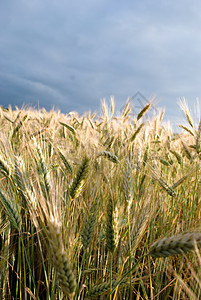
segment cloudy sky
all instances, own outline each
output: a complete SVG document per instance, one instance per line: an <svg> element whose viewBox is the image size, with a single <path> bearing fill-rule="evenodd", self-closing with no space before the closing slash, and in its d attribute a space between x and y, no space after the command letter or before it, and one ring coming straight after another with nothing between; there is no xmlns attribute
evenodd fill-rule
<svg viewBox="0 0 201 300"><path fill-rule="evenodd" d="M100 99L105 98L108 102L112 94L115 98L117 108L123 107L127 99L139 91L148 99L156 97L157 106L166 107L166 117L174 122L180 115L180 110L177 103L180 98L185 97L193 110L196 99L201 97L201 0L129 0L125 1L115 0L77 0L73 1L65 0L8 0L0 2L0 105L16 107L27 104L37 107L45 107L48 111L53 106L65 113L74 110L82 113L89 110L94 111L100 109Z"/></svg>

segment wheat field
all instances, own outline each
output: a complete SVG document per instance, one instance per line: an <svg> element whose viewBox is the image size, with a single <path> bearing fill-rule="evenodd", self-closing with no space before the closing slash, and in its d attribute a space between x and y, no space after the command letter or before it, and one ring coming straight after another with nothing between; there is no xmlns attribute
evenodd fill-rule
<svg viewBox="0 0 201 300"><path fill-rule="evenodd" d="M131 114L131 107L128 102L119 116L115 116L115 105L112 99L110 104L102 103L102 116L88 113L80 117L75 111L65 115L57 111L46 112L45 110L0 108L0 272L0 299L133 299L201 299L201 258L200 254L201 238L200 216L201 218L200 171L201 147L201 122L196 125L185 102L181 105L189 125L180 125L182 132L178 134L173 133L171 127L162 123L164 111L150 119L146 117L152 105L151 103L145 106L135 118Z"/></svg>

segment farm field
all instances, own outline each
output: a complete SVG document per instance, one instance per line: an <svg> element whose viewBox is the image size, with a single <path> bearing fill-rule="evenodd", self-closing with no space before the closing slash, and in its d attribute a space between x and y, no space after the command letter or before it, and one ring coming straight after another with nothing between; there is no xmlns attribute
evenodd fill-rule
<svg viewBox="0 0 201 300"><path fill-rule="evenodd" d="M163 112L150 119L146 118L151 107L151 103L144 107L136 117L131 116L131 106L126 104L120 116L115 116L115 105L112 100L109 105L102 103L102 116L90 113L80 116L74 112L65 115L57 111L46 112L45 110L0 108L0 299L109 299L201 299L201 258L200 254L201 238L200 218L201 214L200 172L201 149L201 123L195 124L185 103L182 106L189 126L181 125L182 132L175 135L170 127L163 125Z"/></svg>

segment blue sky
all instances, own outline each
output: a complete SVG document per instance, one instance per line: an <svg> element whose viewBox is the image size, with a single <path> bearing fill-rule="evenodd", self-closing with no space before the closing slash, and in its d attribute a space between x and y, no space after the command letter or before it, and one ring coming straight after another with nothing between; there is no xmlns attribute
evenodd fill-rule
<svg viewBox="0 0 201 300"><path fill-rule="evenodd" d="M166 118L173 122L181 116L181 112L177 103L180 98L185 97L193 110L197 97L201 99L201 2L197 0L129 0L125 1L115 0L77 0L73 1L63 0L9 0L0 2L0 104L6 106L10 105L20 107L23 103L38 107L45 107L48 111L53 106L65 113L74 110L80 112L100 110L100 99L104 98L109 101L110 97L114 95L117 109L126 103L127 99L139 91L148 99L156 95L156 102L160 101L158 106L166 108Z"/></svg>

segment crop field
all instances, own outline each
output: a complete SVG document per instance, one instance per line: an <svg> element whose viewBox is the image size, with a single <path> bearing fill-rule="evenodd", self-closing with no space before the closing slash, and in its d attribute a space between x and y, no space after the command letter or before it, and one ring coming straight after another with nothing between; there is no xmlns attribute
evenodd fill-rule
<svg viewBox="0 0 201 300"><path fill-rule="evenodd" d="M163 112L149 119L148 115L152 105L148 104L134 118L131 112L131 107L128 102L119 116L115 116L115 105L112 99L110 104L102 103L102 115L98 116L89 112L82 116L74 112L65 115L57 111L46 112L45 110L0 108L0 299L42 299L46 300L69 299L163 299L201 299L201 229L200 225L201 209L201 173L200 169L201 157L201 122L196 125L184 101L182 108L186 116L186 125L180 125L182 132L178 134L173 133L171 127L163 124Z"/></svg>

